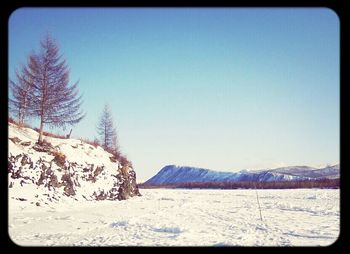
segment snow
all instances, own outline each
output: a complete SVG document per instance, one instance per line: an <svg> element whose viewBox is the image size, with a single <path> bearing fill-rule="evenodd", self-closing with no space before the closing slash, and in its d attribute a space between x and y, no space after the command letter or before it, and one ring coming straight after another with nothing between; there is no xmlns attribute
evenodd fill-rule
<svg viewBox="0 0 350 254"><path fill-rule="evenodd" d="M73 161L79 164L92 164L98 162L107 166L115 165L115 163L111 162L109 158L112 154L105 152L103 148L99 146L95 147L89 144L85 143L78 139L64 139L49 137L44 137L44 139L50 143L60 151L66 155L68 161ZM17 137L23 141L31 141L31 146L23 146L19 144L16 144L9 140L9 152L13 155L17 155L24 152L31 154L31 159L34 156L40 156L40 153L33 152L32 145L37 141L38 137L38 133L30 128L25 128L19 129L9 122L9 138ZM50 159L54 158L51 155Z"/></svg>
<svg viewBox="0 0 350 254"><path fill-rule="evenodd" d="M33 206L27 201L22 201L14 199L9 199L9 235L16 244L23 246L139 246L328 246L336 241L340 230L339 189L305 189L283 190L228 190L145 189L140 189L142 196L122 201L77 201L63 196L59 203L54 202L47 206ZM262 222L260 218L256 195L258 194L261 208Z"/></svg>

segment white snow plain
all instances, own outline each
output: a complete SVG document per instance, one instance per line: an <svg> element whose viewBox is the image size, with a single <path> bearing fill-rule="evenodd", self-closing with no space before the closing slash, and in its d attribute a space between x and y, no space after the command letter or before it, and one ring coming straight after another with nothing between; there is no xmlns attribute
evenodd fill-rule
<svg viewBox="0 0 350 254"><path fill-rule="evenodd" d="M140 189L142 197L136 197L123 201L76 201L68 197L44 206L35 206L27 202L9 198L9 235L15 244L23 246L327 246L333 244L337 239L340 232L340 189L332 189L256 190L224 190L194 189L190 190L182 189ZM260 201L262 220L260 218L257 193Z"/></svg>

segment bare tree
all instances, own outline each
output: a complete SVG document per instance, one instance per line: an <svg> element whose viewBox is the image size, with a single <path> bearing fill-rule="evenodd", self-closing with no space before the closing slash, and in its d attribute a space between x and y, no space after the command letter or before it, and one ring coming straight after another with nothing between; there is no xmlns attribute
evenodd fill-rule
<svg viewBox="0 0 350 254"><path fill-rule="evenodd" d="M119 151L118 143L117 142L117 134L116 129L114 126L113 120L112 116L111 111L108 105L105 105L97 127L97 131L99 136L100 136L101 143L103 148L110 151L114 153L115 152Z"/></svg>
<svg viewBox="0 0 350 254"><path fill-rule="evenodd" d="M19 125L23 125L26 117L30 114L30 93L32 89L33 85L33 79L27 75L28 71L26 66L22 64L20 71L16 70L16 82L11 80L10 81L10 91L12 96L9 100L9 110L17 116Z"/></svg>
<svg viewBox="0 0 350 254"><path fill-rule="evenodd" d="M33 53L29 58L28 68L26 68L25 74L33 80L32 89L30 93L31 107L31 113L40 119L39 137L38 141L42 143L43 128L45 123L50 126L61 127L65 129L66 125L73 125L77 123L85 116L80 109L82 102L82 97L78 95L78 81L72 85L69 85L69 70L65 60L61 60L62 56L59 53L59 48L56 42L48 35L40 42L41 49L38 54Z"/></svg>

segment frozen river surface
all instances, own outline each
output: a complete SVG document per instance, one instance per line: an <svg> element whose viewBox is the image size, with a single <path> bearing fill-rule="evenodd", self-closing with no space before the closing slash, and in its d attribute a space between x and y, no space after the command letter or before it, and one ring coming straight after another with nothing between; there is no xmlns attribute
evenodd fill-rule
<svg viewBox="0 0 350 254"><path fill-rule="evenodd" d="M69 198L64 199L57 203L52 203L47 206L36 206L28 202L9 199L9 236L17 244L23 246L45 246L49 245L60 246L211 246L328 246L336 241L340 230L339 190L329 189L261 190L197 190L172 189L140 189L142 197L135 197L125 201L75 201ZM260 216L257 194L259 198L262 220Z"/></svg>

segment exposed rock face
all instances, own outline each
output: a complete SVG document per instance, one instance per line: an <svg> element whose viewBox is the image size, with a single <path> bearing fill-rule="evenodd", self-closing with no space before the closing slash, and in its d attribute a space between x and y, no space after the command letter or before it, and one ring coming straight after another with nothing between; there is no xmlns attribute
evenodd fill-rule
<svg viewBox="0 0 350 254"><path fill-rule="evenodd" d="M40 152L45 152L49 153L53 151L54 149L54 147L49 143L44 140L40 143L34 143L36 144L32 147L35 151Z"/></svg>
<svg viewBox="0 0 350 254"><path fill-rule="evenodd" d="M110 160L111 155L105 151L100 147L95 148L85 143L78 143L65 139L66 144L59 141L53 145L47 141L40 144L29 141L22 141L22 136L9 138L8 172L9 196L13 196L14 199L34 199L28 193L33 192L36 200L31 200L34 204L39 203L42 205L48 201L57 201L64 196L79 200L124 200L136 196L141 196L136 183L136 174L130 165L126 165L122 166L117 160Z"/></svg>
<svg viewBox="0 0 350 254"><path fill-rule="evenodd" d="M121 200L127 199L130 197L137 196L141 196L141 195L137 186L136 181L136 174L134 170L128 166L124 166L120 168L119 167L117 178L119 181L120 185L118 190L119 194L118 195L118 199Z"/></svg>
<svg viewBox="0 0 350 254"><path fill-rule="evenodd" d="M106 177L105 166L94 166L94 164L88 164L82 167L76 163L71 163L66 160L64 161L57 162L57 155L50 161L40 159L34 163L28 155L24 153L16 156L10 155L8 159L8 173L10 178L15 179L21 179L20 184L33 184L47 188L49 191L56 190L66 196L75 196L81 186L80 182L90 182L91 188L92 190L94 187L94 183L98 182L101 177ZM85 195L85 199L90 199L102 200L106 199L111 200L124 200L134 196L141 196L138 188L136 184L136 173L130 166L122 166L117 169L117 164L115 164L116 175L109 175L113 180L109 190L93 191L88 198ZM10 181L9 185L10 189L15 183Z"/></svg>
<svg viewBox="0 0 350 254"><path fill-rule="evenodd" d="M12 137L14 138L9 138L9 140L10 140L14 143L16 144L22 141L17 137Z"/></svg>

